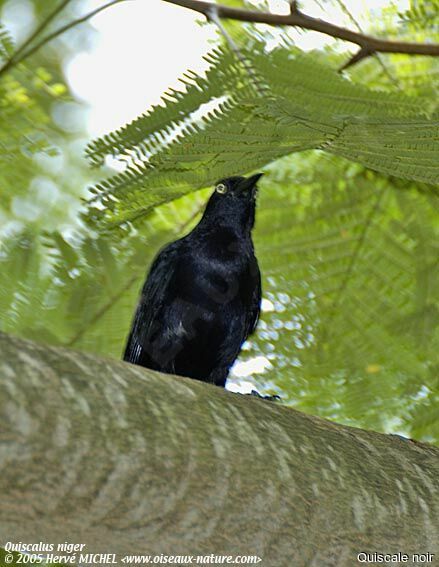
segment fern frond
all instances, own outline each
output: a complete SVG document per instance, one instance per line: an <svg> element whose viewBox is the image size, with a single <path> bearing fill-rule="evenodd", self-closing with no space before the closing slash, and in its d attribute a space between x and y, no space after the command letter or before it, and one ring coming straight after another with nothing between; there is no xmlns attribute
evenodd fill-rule
<svg viewBox="0 0 439 567"><path fill-rule="evenodd" d="M411 427L398 401L415 385L433 388L436 379L429 370L437 364L436 342L439 323L437 265L436 241L438 199L432 193L420 194L414 187L397 190L383 177L333 158L315 155L312 161L309 154L302 165L299 157L278 162L270 168L272 186L283 192L285 203L280 207L278 198L261 196L256 247L266 279L263 294L273 303L273 311L262 315L263 329L253 339L249 356L264 355L270 359L275 374L281 377L277 386L290 392L291 402L303 409L348 422L361 415L364 422L392 430L389 421L397 417L408 431ZM417 434L435 431L431 422L425 422L416 430ZM303 181L295 182L295 175Z"/></svg>
<svg viewBox="0 0 439 567"><path fill-rule="evenodd" d="M0 61L3 60L5 61L10 58L14 51L14 41L9 31L4 24L0 20Z"/></svg>
<svg viewBox="0 0 439 567"><path fill-rule="evenodd" d="M186 89L184 93L170 92L162 103L127 126L90 144L86 152L93 164L101 164L107 154L121 158L128 164L125 171L102 182L93 189L90 216L108 226L118 225L143 216L156 206L213 183L219 178L252 170L290 153L314 148L345 157L381 172L412 180L434 183L439 182L439 137L439 114L434 110L436 102L427 100L420 106L419 101L398 93L392 94L376 91L351 83L311 56L280 47L267 54L263 44L253 41L253 51L245 55L269 96L256 95L245 69L223 48L218 48L207 56L210 67L204 78L189 72L184 78Z"/></svg>
<svg viewBox="0 0 439 567"><path fill-rule="evenodd" d="M439 0L418 0L415 2L411 2L409 8L398 14L401 20L406 24L411 26L416 29L432 29L439 32Z"/></svg>

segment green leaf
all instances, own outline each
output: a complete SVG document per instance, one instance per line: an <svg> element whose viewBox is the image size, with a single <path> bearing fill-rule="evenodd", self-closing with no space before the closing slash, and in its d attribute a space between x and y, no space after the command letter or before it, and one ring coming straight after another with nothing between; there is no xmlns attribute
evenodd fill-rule
<svg viewBox="0 0 439 567"><path fill-rule="evenodd" d="M96 194L89 204L89 217L107 227L141 218L156 206L213 183L219 178L259 168L282 156L312 148L342 156L380 172L411 180L434 184L439 181L439 142L437 135L439 120L435 99L422 101L397 93L385 93L354 84L311 56L280 47L267 54L262 43L253 42L253 49L245 55L254 72L250 74L226 49L217 48L206 57L211 66L205 78L189 73L184 78L186 93L174 93L164 98L163 103L123 128L90 144L86 152L92 163L100 165L108 154L122 159L127 165L125 171L103 181L95 187Z"/></svg>

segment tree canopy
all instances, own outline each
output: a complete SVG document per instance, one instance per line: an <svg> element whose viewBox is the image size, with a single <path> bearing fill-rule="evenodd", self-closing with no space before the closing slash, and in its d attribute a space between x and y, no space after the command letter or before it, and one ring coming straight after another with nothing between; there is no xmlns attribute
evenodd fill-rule
<svg viewBox="0 0 439 567"><path fill-rule="evenodd" d="M321 49L304 52L292 29L226 20L207 58L208 69L204 75L190 70L181 78L181 89L164 92L162 103L145 111L139 118L95 140L88 140L83 126L85 109L69 90L64 73L65 58L94 38L88 17L70 2L33 1L34 19L27 46L20 51L7 24L10 3L0 0L0 289L1 331L44 342L119 358L139 291L150 261L161 246L189 230L197 220L213 183L219 178L263 169L254 241L263 276L264 311L258 329L241 356L241 361L263 359L266 372L248 377L259 389L281 394L285 404L344 423L435 442L439 441L438 396L439 389L438 202L439 159L437 90L438 62L436 57L400 54L370 56L341 73L337 72L351 57L339 39ZM439 42L438 22L429 2L418 2L416 7L400 13L393 3L382 7L379 18L370 16L365 32L387 38L430 43ZM341 10L348 28L357 29L347 4L334 0L327 4L326 21L331 19L330 8ZM255 9L255 4L229 0L227 6ZM108 168L108 156L120 162L119 174ZM41 41L63 27L68 29L50 41ZM303 3L303 12L320 3ZM256 9L268 10L263 1Z"/></svg>

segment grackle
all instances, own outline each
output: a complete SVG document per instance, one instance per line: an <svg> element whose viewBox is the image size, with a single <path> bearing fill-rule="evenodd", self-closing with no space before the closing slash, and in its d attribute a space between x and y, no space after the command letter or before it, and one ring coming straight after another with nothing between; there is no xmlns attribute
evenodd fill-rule
<svg viewBox="0 0 439 567"><path fill-rule="evenodd" d="M224 387L229 370L240 352L242 344L255 329L260 312L261 292L261 278L251 236L255 219L256 185L262 173L247 177L231 177L218 182L199 223L188 235L164 247L155 258L143 288L134 318L124 355L126 361L162 372L182 375Z"/></svg>

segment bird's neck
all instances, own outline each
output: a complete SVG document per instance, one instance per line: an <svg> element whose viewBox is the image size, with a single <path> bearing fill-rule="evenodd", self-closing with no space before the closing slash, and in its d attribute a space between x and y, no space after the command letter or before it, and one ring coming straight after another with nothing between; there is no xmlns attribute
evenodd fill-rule
<svg viewBox="0 0 439 567"><path fill-rule="evenodd" d="M241 223L237 223L235 219L231 218L225 218L221 217L212 222L211 219L201 219L195 230L200 234L212 237L218 237L221 241L224 237L228 240L235 238L237 240L243 240L247 239L251 240L251 231L252 227Z"/></svg>

